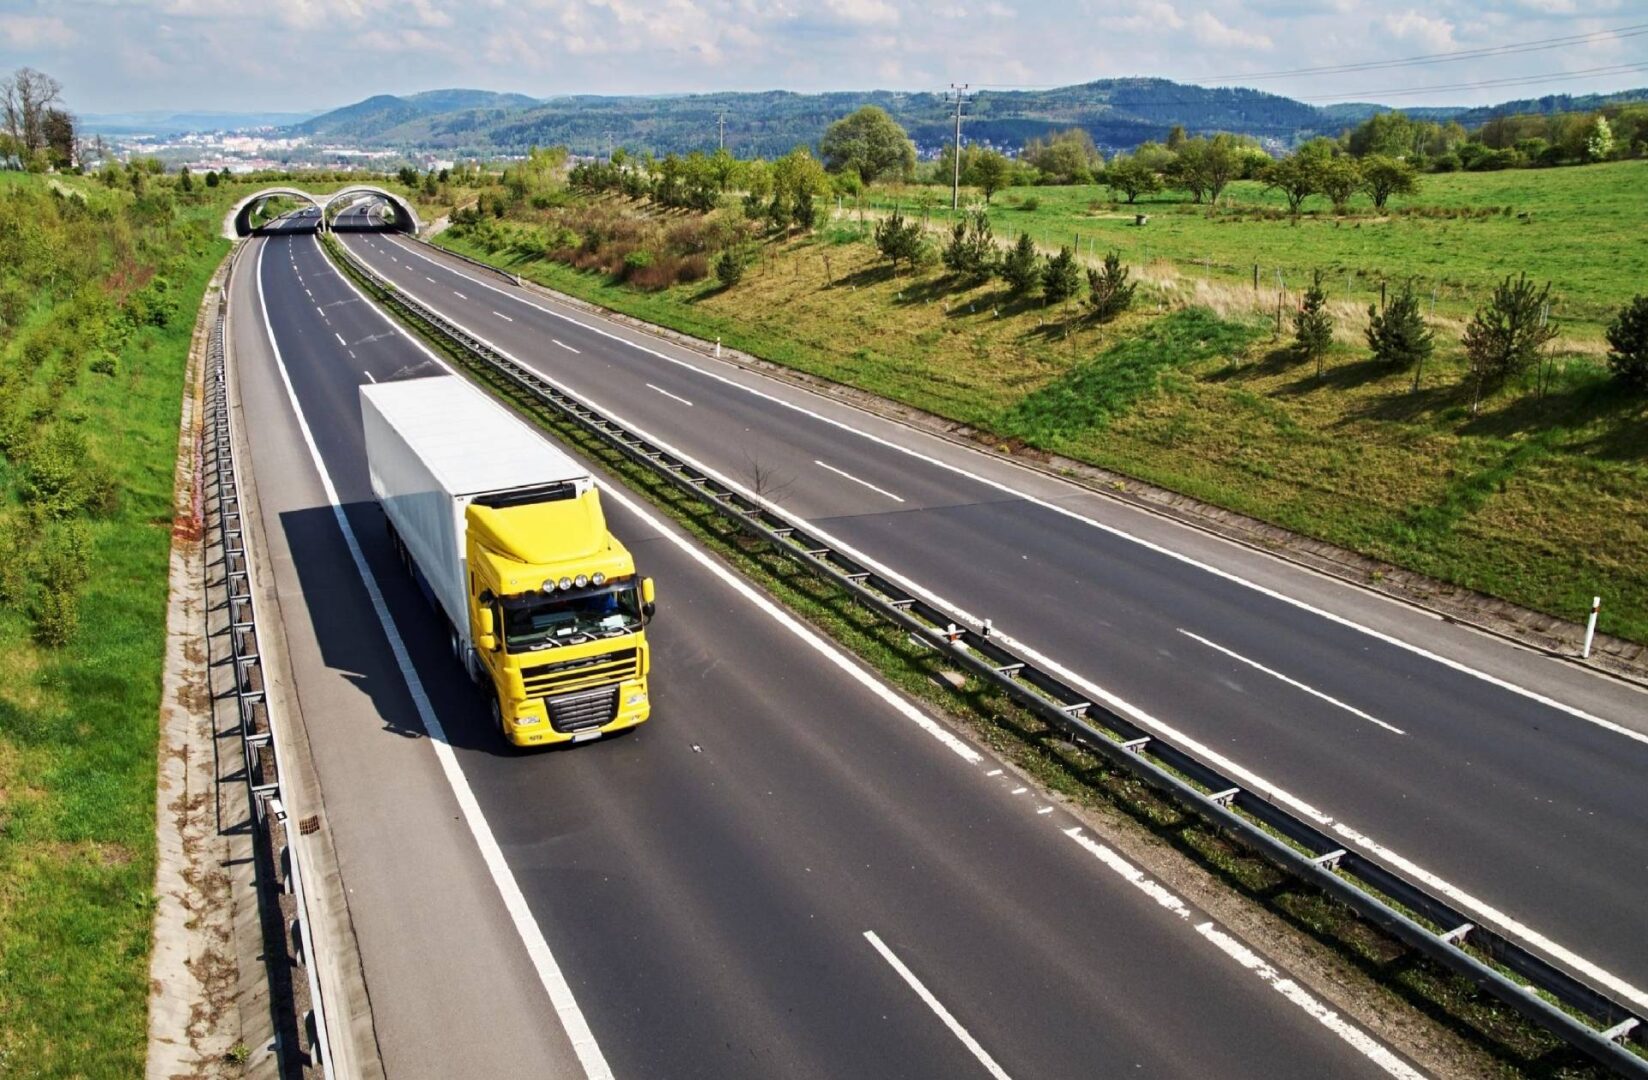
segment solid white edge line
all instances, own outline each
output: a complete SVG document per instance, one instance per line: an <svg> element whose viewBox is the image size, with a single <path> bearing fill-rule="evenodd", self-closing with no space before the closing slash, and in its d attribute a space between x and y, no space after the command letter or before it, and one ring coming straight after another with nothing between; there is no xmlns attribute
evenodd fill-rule
<svg viewBox="0 0 1648 1080"><path fill-rule="evenodd" d="M662 523L621 492L603 484L603 492L654 529L728 585L897 710L974 767L986 760L958 737L904 700L839 650L693 544ZM1093 853L1106 852L1100 858L1166 907L1188 920L1190 910L1183 902L1106 847L1082 835L1080 826L1066 833ZM458 374L447 362L434 354L424 343L375 304L366 305L392 325L394 329L447 371ZM894 966L902 966L870 931L865 933ZM339 272L339 277L364 301L368 300L353 283ZM1347 1024L1347 1028L1363 1039L1372 1042L1361 1031ZM984 775L991 777L1003 774L999 767ZM1364 1049L1356 1041L1350 1041L1353 1048ZM1388 1055L1389 1051L1374 1043L1380 1051Z"/></svg>
<svg viewBox="0 0 1648 1080"><path fill-rule="evenodd" d="M693 403L689 400L664 389L648 381L645 386L664 396L668 397L689 407L693 407Z"/></svg>
<svg viewBox="0 0 1648 1080"><path fill-rule="evenodd" d="M260 247L256 275L258 298L269 343L292 408L333 513L420 718L431 738L431 744L494 883L585 1073L592 1080L610 1080L612 1073L507 863L428 698L402 638L356 538L298 400L273 331L264 294L262 268L264 248Z"/></svg>
<svg viewBox="0 0 1648 1080"><path fill-rule="evenodd" d="M1375 1038L1340 1016L1291 979L1282 977L1278 971L1245 945L1209 920L1196 926L1196 931L1243 967L1255 974L1358 1052L1391 1075L1408 1080L1418 1080L1423 1076ZM1114 850L1085 834L1080 825L1062 831L1109 869L1137 888L1155 903L1184 922L1188 922L1193 912L1182 898L1147 875Z"/></svg>
<svg viewBox="0 0 1648 1080"><path fill-rule="evenodd" d="M882 957L976 1059L995 1080L1010 1080L1009 1076L983 1047L879 937L874 931L866 930L863 935Z"/></svg>
<svg viewBox="0 0 1648 1080"><path fill-rule="evenodd" d="M906 455L1029 502L1297 608L1593 724L1648 745L1648 733L1639 732L1400 639L1166 547L1047 500L859 428L678 357L673 356L482 281L396 241L397 246L416 257L545 314L692 371ZM1073 493L1099 497L1099 493L1073 486Z"/></svg>
<svg viewBox="0 0 1648 1080"><path fill-rule="evenodd" d="M1564 964L1644 1008L1648 1008L1648 993L1590 960L1557 943L1520 921L1310 804L1171 725L1164 722L996 627L993 632L1010 648L1155 733L1222 770L1249 789L1266 794L1399 871L1433 889L1495 929ZM977 627L983 619L834 537L816 525L802 521L810 533L901 587L947 609ZM779 513L789 513L743 485L726 477L585 394L574 394L606 415L753 502ZM517 297L520 303L692 370L699 368ZM533 365L527 364L453 320L455 324L518 364L531 368L549 383L570 394L574 391ZM1090 524L1154 549L1152 544L1094 521ZM823 416L819 419L877 442L885 441ZM413 250L414 255L488 288L493 288ZM770 396L708 371L702 373L765 398ZM1269 591L1210 567L1209 571L1263 592ZM1170 551L1163 553L1193 565L1202 565ZM938 462L944 469L971 476L962 469ZM1345 623L1376 637L1384 636L1349 622ZM774 399L794 410L807 413L806 409ZM1293 605L1314 609L1285 597L1278 597ZM1393 640L1393 644L1419 652L1424 651ZM1492 682L1492 677L1461 668ZM1078 515L1053 507L1060 512L1087 521ZM1012 490L980 478L1002 490ZM913 451L902 451L919 458L923 456ZM1550 703L1568 712L1560 703Z"/></svg>
<svg viewBox="0 0 1648 1080"><path fill-rule="evenodd" d="M815 465L895 501L899 503L906 502L903 498L891 492L879 487L821 460L814 459Z"/></svg>
<svg viewBox="0 0 1648 1080"><path fill-rule="evenodd" d="M1201 636L1183 628L1178 628L1179 633L1229 657L1360 718L1399 735L1406 735L1405 731L1342 701Z"/></svg>

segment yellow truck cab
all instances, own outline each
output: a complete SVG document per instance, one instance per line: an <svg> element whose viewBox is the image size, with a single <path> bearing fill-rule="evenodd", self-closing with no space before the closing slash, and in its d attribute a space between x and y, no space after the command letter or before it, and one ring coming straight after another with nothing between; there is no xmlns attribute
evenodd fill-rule
<svg viewBox="0 0 1648 1080"><path fill-rule="evenodd" d="M489 696L493 721L505 739L520 747L582 741L639 724L650 716L647 680L650 663L644 628L655 608L652 582L638 575L630 552L608 531L597 491L588 473L506 409L456 375L363 385L360 396L372 490L385 514L392 544L445 619L454 655Z"/></svg>

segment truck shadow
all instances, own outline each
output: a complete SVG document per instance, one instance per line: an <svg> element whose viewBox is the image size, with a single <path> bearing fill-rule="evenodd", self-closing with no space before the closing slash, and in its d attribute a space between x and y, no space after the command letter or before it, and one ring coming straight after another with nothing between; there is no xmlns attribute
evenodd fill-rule
<svg viewBox="0 0 1648 1080"><path fill-rule="evenodd" d="M505 742L492 725L486 700L451 656L444 617L432 606L392 552L376 501L348 502L341 508L381 595L381 599L441 732L426 731L413 695L375 610L374 602L351 555L333 508L327 505L281 513L280 522L324 665L339 672L365 695L383 731L408 738L441 737L454 748L512 757L522 752ZM308 725L356 722L368 713L364 708L358 716L305 716Z"/></svg>

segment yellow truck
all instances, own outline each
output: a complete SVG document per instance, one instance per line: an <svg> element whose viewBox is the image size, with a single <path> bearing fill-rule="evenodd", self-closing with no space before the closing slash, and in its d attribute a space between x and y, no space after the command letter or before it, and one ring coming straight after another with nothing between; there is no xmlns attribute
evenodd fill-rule
<svg viewBox="0 0 1648 1080"><path fill-rule="evenodd" d="M642 723L650 714L647 679L650 665L645 629L655 610L653 582L637 575L632 554L608 531L592 476L517 417L457 375L361 385L360 400L371 488L385 515L391 544L447 625L453 656L489 695L493 721L506 741L521 747L583 741Z"/></svg>

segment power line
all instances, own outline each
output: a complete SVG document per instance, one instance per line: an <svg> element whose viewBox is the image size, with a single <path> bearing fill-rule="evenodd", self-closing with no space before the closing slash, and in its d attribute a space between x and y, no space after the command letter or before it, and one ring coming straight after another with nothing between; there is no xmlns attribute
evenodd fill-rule
<svg viewBox="0 0 1648 1080"><path fill-rule="evenodd" d="M1610 38L1629 38L1648 34L1648 23L1581 34L1471 49L1429 54L1397 59L1253 73L1211 76L1207 81L1214 82L1279 78L1332 73L1342 73L1438 63L1443 63L1545 50Z"/></svg>
<svg viewBox="0 0 1648 1080"><path fill-rule="evenodd" d="M1353 93L1303 97L1299 100L1307 102L1337 100L1347 98L1387 97L1524 85L1543 82L1555 79L1594 78L1648 70L1648 63L1633 63L1577 70L1565 72L1419 87L1394 88L1357 91Z"/></svg>

